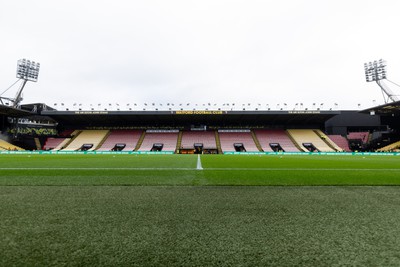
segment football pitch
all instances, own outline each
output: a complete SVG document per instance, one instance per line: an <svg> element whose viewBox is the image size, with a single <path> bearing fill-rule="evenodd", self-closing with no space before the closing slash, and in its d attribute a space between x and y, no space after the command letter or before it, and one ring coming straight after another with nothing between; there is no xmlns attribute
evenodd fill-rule
<svg viewBox="0 0 400 267"><path fill-rule="evenodd" d="M76 266L276 266L398 266L400 262L400 208L400 156L242 155L131 155L116 154L102 155L54 155L23 154L19 155L0 155L0 266L57 266L61 265Z"/></svg>

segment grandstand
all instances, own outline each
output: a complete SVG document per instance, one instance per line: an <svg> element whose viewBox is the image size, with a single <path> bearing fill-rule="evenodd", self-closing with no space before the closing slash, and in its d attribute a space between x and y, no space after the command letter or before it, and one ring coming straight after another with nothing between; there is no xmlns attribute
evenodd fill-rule
<svg viewBox="0 0 400 267"><path fill-rule="evenodd" d="M31 150L39 149L69 151L83 150L112 151L173 151L177 153L198 153L197 149L202 146L201 153L260 152L307 152L311 150L327 152L340 151L369 151L383 147L400 140L400 126L397 120L387 111L392 110L395 114L397 106L387 104L391 108L382 107L374 108L374 116L370 115L371 110L360 111L318 110L314 111L300 110L293 111L289 110L210 110L154 110L106 111L56 110L44 104L23 105L21 110L2 106L0 110L2 120L1 131L7 132L13 144L20 148ZM204 125L206 130L192 130L192 125ZM378 151L390 150L393 148L389 147Z"/></svg>

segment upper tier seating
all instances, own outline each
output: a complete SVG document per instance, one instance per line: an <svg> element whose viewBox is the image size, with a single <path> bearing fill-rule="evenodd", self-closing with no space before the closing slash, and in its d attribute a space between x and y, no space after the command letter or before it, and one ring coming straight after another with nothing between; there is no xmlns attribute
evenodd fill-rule
<svg viewBox="0 0 400 267"><path fill-rule="evenodd" d="M203 149L217 149L216 141L215 136L215 132L211 131L184 131L182 133L181 148L186 149L193 149L194 147L194 143L202 143L203 145Z"/></svg>
<svg viewBox="0 0 400 267"><path fill-rule="evenodd" d="M349 140L355 140L360 139L364 145L365 144L368 143L369 136L369 132L349 132L347 138Z"/></svg>
<svg viewBox="0 0 400 267"><path fill-rule="evenodd" d="M349 144L347 139L344 137L340 135L328 135L329 138L336 144L346 152L351 152L351 149L349 148Z"/></svg>
<svg viewBox="0 0 400 267"><path fill-rule="evenodd" d="M163 148L162 151L175 151L176 149L177 142L178 136L178 132L167 132L159 133L147 132L143 141L139 149L139 151L151 151L153 144L158 143L159 143L163 144Z"/></svg>
<svg viewBox="0 0 400 267"><path fill-rule="evenodd" d="M89 150L88 148L89 151L94 150L95 150L102 140L104 139L108 132L108 130L84 130L76 136L76 138L63 150L74 151L81 149L84 144L91 144L93 145Z"/></svg>
<svg viewBox="0 0 400 267"><path fill-rule="evenodd" d="M21 151L25 150L8 142L2 139L0 139L0 150L3 151L7 150L10 151L14 151L16 150Z"/></svg>
<svg viewBox="0 0 400 267"><path fill-rule="evenodd" d="M272 130L273 129L269 130L255 130L256 135L263 150L267 152L269 152L273 151L269 144L272 143L278 143L282 148L285 152L299 152L299 150L296 146L288 136L285 130L276 129Z"/></svg>
<svg viewBox="0 0 400 267"><path fill-rule="evenodd" d="M123 144L127 145L121 150L124 151L132 151L134 150L139 139L143 131L139 130L112 130L107 138L100 148L99 147L98 151L110 151L114 148L116 144Z"/></svg>
<svg viewBox="0 0 400 267"><path fill-rule="evenodd" d="M334 150L326 144L314 130L310 129L287 129L288 132L299 146L300 147L302 148L304 152L308 152L307 148L302 144L307 143L312 143L316 149L317 149L322 152L332 152L336 151Z"/></svg>
<svg viewBox="0 0 400 267"><path fill-rule="evenodd" d="M234 152L235 150L234 143L242 143L247 153L248 152L258 152L259 150L254 142L253 138L250 132L219 132L219 136L221 145L221 148L223 152Z"/></svg>

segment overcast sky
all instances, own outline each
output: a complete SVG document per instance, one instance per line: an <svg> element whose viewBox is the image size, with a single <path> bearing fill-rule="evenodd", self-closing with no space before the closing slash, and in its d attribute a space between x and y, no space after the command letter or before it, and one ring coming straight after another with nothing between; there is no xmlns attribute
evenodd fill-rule
<svg viewBox="0 0 400 267"><path fill-rule="evenodd" d="M371 0L284 0L280 1L230 0L160 0L132 1L114 0L110 1L98 0L1 0L0 5L0 32L1 36L0 63L0 94L16 81L15 74L17 59L26 58L42 63L38 83L28 83L24 91L23 103L42 102L52 105L56 103L81 103L85 105L103 103L121 104L132 103L192 103L215 103L258 104L274 108L278 105L292 107L298 102L307 107L324 103L324 108L334 107L335 102L340 109L366 108L384 102L378 85L365 82L363 63L382 58L388 62L388 79L400 84L400 0ZM14 97L18 87L13 87L2 96ZM393 91L400 94L400 87L387 83Z"/></svg>

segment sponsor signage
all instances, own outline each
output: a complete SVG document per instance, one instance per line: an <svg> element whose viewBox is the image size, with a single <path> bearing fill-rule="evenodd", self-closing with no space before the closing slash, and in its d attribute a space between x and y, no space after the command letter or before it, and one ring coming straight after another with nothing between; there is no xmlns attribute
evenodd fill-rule
<svg viewBox="0 0 400 267"><path fill-rule="evenodd" d="M175 111L174 114L181 115L216 115L225 114L228 112L224 111L207 111L195 110L193 111Z"/></svg>

